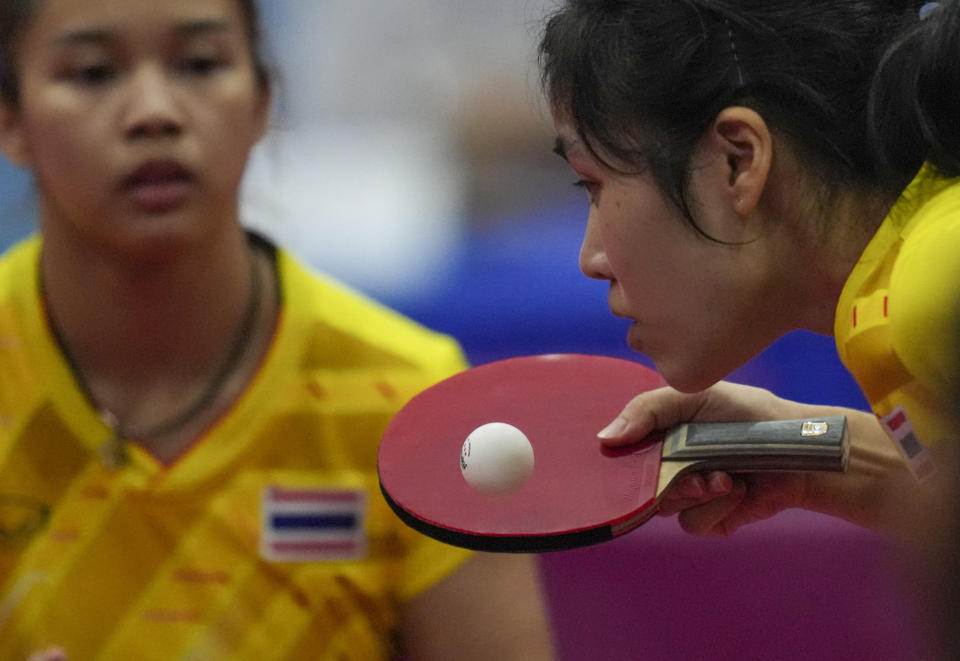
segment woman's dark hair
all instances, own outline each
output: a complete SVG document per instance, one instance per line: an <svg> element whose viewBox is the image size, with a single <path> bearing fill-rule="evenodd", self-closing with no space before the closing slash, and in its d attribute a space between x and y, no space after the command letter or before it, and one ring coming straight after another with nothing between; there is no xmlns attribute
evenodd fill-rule
<svg viewBox="0 0 960 661"><path fill-rule="evenodd" d="M19 84L16 59L16 40L28 26L43 0L0 0L0 100L15 105L19 102ZM262 37L257 0L236 0L245 20L245 27L250 46L258 82L264 89L270 85L271 76L262 53Z"/></svg>
<svg viewBox="0 0 960 661"><path fill-rule="evenodd" d="M921 2L868 0L570 0L548 19L539 50L543 86L555 111L571 120L581 139L597 158L599 150L638 171L646 168L697 229L686 195L690 157L695 145L723 107L740 104L758 111L774 131L788 139L826 197L847 188L899 192L927 159L946 174L960 173L960 61L958 49L958 0L945 1L923 21L918 14Z"/></svg>
<svg viewBox="0 0 960 661"><path fill-rule="evenodd" d="M960 0L936 3L936 8L898 40L884 53L871 92L868 122L869 135L878 156L882 174L896 178L911 178L919 162L931 162L944 175L950 177L960 176Z"/></svg>

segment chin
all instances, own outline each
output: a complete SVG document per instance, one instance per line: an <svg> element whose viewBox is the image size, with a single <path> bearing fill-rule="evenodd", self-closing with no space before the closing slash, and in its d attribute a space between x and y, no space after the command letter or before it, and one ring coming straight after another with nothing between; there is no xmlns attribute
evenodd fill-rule
<svg viewBox="0 0 960 661"><path fill-rule="evenodd" d="M650 356L658 372L670 387L685 393L696 393L707 389L727 376L729 372L708 365L704 362L698 363L691 363L680 361L661 360L654 356Z"/></svg>
<svg viewBox="0 0 960 661"><path fill-rule="evenodd" d="M685 393L695 393L703 391L720 381L724 377L711 378L705 378L703 374L683 375L675 378L661 373L667 384L676 390Z"/></svg>
<svg viewBox="0 0 960 661"><path fill-rule="evenodd" d="M115 252L123 259L144 268L166 264L184 255L198 240L198 233L195 228L176 223L166 223L162 221L149 226L145 225L135 228L114 239Z"/></svg>

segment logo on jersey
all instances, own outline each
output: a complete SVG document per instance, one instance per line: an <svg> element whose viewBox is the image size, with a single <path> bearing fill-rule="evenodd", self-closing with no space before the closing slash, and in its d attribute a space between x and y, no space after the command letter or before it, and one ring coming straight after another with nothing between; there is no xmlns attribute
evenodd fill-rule
<svg viewBox="0 0 960 661"><path fill-rule="evenodd" d="M272 486L264 489L262 497L261 556L271 561L284 562L330 561L360 559L366 554L366 526L367 493L359 489L303 488L287 488Z"/></svg>

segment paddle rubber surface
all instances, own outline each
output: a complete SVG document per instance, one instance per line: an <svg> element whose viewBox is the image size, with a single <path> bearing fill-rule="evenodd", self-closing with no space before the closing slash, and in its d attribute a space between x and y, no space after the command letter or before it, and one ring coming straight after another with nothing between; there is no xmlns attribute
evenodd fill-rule
<svg viewBox="0 0 960 661"><path fill-rule="evenodd" d="M378 466L382 491L390 505L407 524L437 539L468 548L502 551L538 551L587 545L611 538L623 523L630 527L653 514L661 459L662 433L653 436L641 443L619 451L604 450L596 436L636 394L665 385L659 374L641 364L609 357L574 354L559 354L513 358L478 366L449 378L414 397L390 423L379 449ZM488 422L506 422L525 432L534 450L534 472L518 491L499 496L484 495L470 486L462 476L459 464L462 443L473 430Z"/></svg>

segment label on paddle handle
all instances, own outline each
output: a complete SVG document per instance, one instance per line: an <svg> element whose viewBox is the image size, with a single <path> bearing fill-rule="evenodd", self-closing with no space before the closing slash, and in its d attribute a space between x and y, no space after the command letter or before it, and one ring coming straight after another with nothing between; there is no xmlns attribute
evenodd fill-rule
<svg viewBox="0 0 960 661"><path fill-rule="evenodd" d="M814 470L845 471L849 455L846 418L842 416L825 417L775 421L721 423L690 423L678 426L669 432L664 441L662 459L666 461L696 464L696 469L729 471L770 470Z"/></svg>

